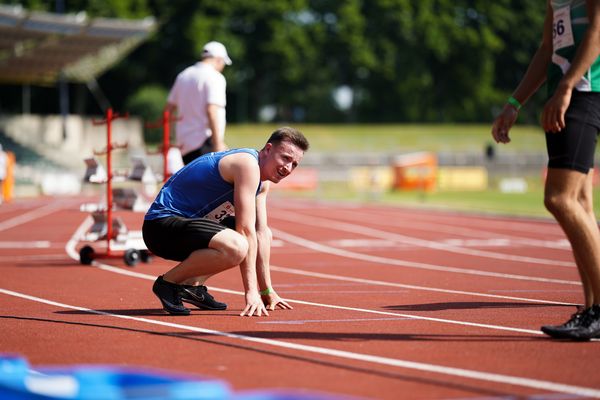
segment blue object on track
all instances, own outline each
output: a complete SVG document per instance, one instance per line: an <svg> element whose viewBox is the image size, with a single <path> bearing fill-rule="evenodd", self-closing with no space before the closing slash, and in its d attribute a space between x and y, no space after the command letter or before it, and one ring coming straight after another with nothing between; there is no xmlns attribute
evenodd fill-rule
<svg viewBox="0 0 600 400"><path fill-rule="evenodd" d="M4 400L37 400L60 399L89 400L127 400L131 399L158 400L224 400L233 398L233 394L226 382L214 379L205 379L194 376L179 375L157 370L109 366L98 366L48 367L31 370L27 361L20 356L0 355L0 398Z"/></svg>

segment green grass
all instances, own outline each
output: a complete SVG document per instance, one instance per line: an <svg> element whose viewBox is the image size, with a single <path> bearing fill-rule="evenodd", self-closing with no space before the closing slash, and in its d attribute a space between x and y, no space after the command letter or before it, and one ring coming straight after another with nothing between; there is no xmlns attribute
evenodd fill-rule
<svg viewBox="0 0 600 400"><path fill-rule="evenodd" d="M311 143L310 151L319 153L366 152L398 153L415 151L450 152L482 152L486 144L493 143L490 124L402 124L302 125L292 124L306 135ZM522 194L507 194L493 189L477 192L438 191L431 193L396 191L381 193L363 193L352 190L346 184L324 182L316 192L293 192L286 195L341 201L364 201L398 205L441 208L520 215L549 216L543 206L541 182L537 184L529 184L531 190ZM227 126L226 141L230 147L251 147L260 148L270 133L280 126L275 124L241 125L232 124ZM545 144L543 132L538 126L515 126L511 132L512 142L508 145L497 145L497 153L545 152Z"/></svg>
<svg viewBox="0 0 600 400"><path fill-rule="evenodd" d="M229 147L242 147L261 148L271 133L280 126L289 125L301 130L311 143L310 153L379 152L389 154L416 151L449 152L482 152L485 146L493 142L490 124L305 124L227 124L226 142ZM540 177L527 177L529 189L526 193L503 193L498 190L496 182L490 182L490 189L483 191L437 191L432 193L397 191L374 193L357 192L349 188L348 184L324 182L313 192L278 192L273 195L301 197L328 200L359 202L376 202L387 204L439 208L500 214L545 217L551 217L543 205L543 184ZM543 132L539 126L516 125L511 132L512 143L505 145L496 145L496 153L545 153L545 141ZM600 209L600 189L594 189L595 209Z"/></svg>
<svg viewBox="0 0 600 400"><path fill-rule="evenodd" d="M493 142L491 135L491 124L397 124L391 125L379 124L326 125L290 124L294 127L301 130L311 143L311 152L362 152L449 151L482 151L485 145ZM260 148L271 133L281 125L267 124L228 124L226 134L226 142L231 147L249 147ZM513 141L507 146L499 146L502 150L514 152L525 151L545 151L544 135L540 128L535 126L515 126L511 134Z"/></svg>
<svg viewBox="0 0 600 400"><path fill-rule="evenodd" d="M483 191L436 191L432 192L414 191L357 192L342 184L333 184L327 183L321 185L317 191L284 192L275 192L274 196L281 196L297 198L306 198L318 200L339 201L353 203L375 203L389 205L428 208L503 215L538 217L552 218L551 214L546 210L543 204L543 189L541 185L530 186L528 191L524 193L504 193L494 188ZM600 210L600 188L595 188L594 193L594 210Z"/></svg>

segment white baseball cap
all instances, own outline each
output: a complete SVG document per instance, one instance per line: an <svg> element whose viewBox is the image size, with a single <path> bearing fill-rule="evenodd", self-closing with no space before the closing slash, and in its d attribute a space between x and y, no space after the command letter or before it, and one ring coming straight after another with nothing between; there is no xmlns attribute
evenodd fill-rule
<svg viewBox="0 0 600 400"><path fill-rule="evenodd" d="M226 65L231 65L232 61L229 57L227 51L225 47L222 43L214 41L206 43L203 49L203 55L206 55L214 57L218 57L223 59Z"/></svg>

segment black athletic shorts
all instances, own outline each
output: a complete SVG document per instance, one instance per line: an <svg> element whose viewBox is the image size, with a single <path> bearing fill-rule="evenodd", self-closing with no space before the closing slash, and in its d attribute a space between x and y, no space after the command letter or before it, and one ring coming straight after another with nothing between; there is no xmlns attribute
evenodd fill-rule
<svg viewBox="0 0 600 400"><path fill-rule="evenodd" d="M208 137L205 141L201 147L189 152L182 156L182 159L185 165L189 164L190 162L203 155L214 151L214 147L212 141L212 137Z"/></svg>
<svg viewBox="0 0 600 400"><path fill-rule="evenodd" d="M144 220L142 229L143 239L149 251L158 256L167 259L177 261L182 261L188 257L193 251L207 248L211 239L218 233L225 229L235 229L235 217L228 217L219 223L208 219L202 218L192 219L174 216L150 220Z"/></svg>
<svg viewBox="0 0 600 400"><path fill-rule="evenodd" d="M600 132L600 92L585 92L573 91L571 101L565 116L566 127L558 133L546 132L546 142L549 159L548 168L558 168L575 170L587 174L594 164L594 156L598 133Z"/></svg>

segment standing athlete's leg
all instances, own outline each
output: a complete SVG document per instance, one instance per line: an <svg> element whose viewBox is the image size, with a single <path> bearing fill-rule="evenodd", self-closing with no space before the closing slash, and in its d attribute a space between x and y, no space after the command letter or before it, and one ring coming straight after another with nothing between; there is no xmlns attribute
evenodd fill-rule
<svg viewBox="0 0 600 400"><path fill-rule="evenodd" d="M585 307L589 307L600 302L600 233L593 210L592 201L592 174L584 174L580 172L566 169L549 168L546 184L544 201L546 206L561 226L570 243L583 286Z"/></svg>
<svg viewBox="0 0 600 400"><path fill-rule="evenodd" d="M545 196L545 205L560 224L570 242L583 287L585 308L576 313L562 326L546 326L541 329L550 336L584 340L600 336L600 235L598 225L593 211L592 190L592 172L597 136L600 131L600 93L573 91L570 104L565 115L566 127L557 133L546 132L546 143L549 157Z"/></svg>
<svg viewBox="0 0 600 400"><path fill-rule="evenodd" d="M570 319L562 325L554 326L543 326L541 331L555 338L566 338L578 340L588 340L592 338L600 337L600 263L600 234L594 214L590 209L592 202L591 182L592 176L575 170L549 168L545 193L545 205L558 221L570 242L583 287L585 307L572 315Z"/></svg>
<svg viewBox="0 0 600 400"><path fill-rule="evenodd" d="M600 237L600 231L593 206L593 188L594 170L592 170L588 173L582 192L581 190L579 200L582 206L588 215L590 225L596 232L597 237ZM596 273L589 274L586 269L585 275L582 279L582 283L586 294L585 303L586 307L589 306L600 303L600 279L593 279L594 275L599 276L600 272L596 268ZM600 246L599 242L596 246Z"/></svg>
<svg viewBox="0 0 600 400"><path fill-rule="evenodd" d="M561 226L570 243L583 287L584 306L575 313L563 325L550 325L542 326L542 332L557 339L574 338L583 330L586 335L590 333L588 329L593 317L592 308L595 299L600 298L594 294L594 276L598 275L600 255L600 235L594 214L590 208L592 204L592 182L591 173L586 174L568 169L554 168L549 168L543 202ZM588 324L588 328L581 327Z"/></svg>

